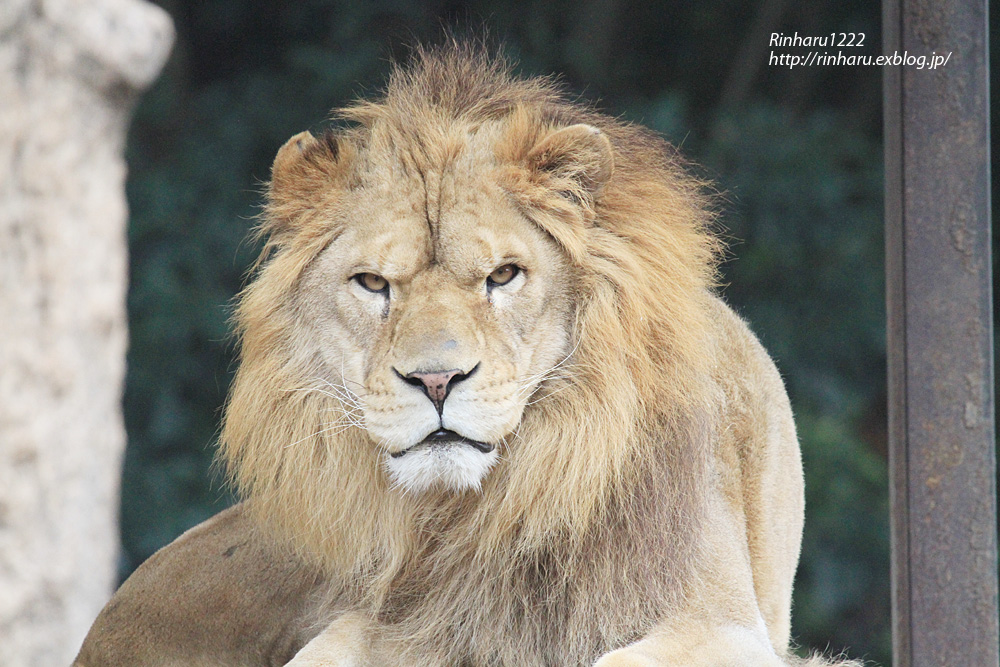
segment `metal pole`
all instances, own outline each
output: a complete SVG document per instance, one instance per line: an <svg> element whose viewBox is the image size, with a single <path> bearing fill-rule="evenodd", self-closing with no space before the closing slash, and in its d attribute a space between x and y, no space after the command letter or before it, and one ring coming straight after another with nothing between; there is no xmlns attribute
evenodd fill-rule
<svg viewBox="0 0 1000 667"><path fill-rule="evenodd" d="M905 58L884 68L887 283L894 663L895 667L986 667L998 665L997 553L993 381L987 39L987 0L883 0L884 56ZM948 61L930 70L931 55L948 57ZM919 60L906 60L926 56L924 69L918 69Z"/></svg>

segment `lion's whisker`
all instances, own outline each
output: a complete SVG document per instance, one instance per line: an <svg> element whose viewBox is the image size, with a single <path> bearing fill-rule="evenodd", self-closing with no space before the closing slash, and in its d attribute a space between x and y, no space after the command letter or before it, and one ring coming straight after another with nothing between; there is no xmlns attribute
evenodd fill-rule
<svg viewBox="0 0 1000 667"><path fill-rule="evenodd" d="M361 408L361 397L356 393L347 387L346 384L335 384L327 379L318 377L316 379L323 383L336 392L338 397L345 402L357 407Z"/></svg>
<svg viewBox="0 0 1000 667"><path fill-rule="evenodd" d="M525 405L526 406L534 405L544 400L562 392L569 388L572 385L566 384L560 387L549 391L543 395L536 399L527 402Z"/></svg>
<svg viewBox="0 0 1000 667"><path fill-rule="evenodd" d="M569 361L579 348L580 344L579 339L574 346L561 360L551 367L526 379L526 382L532 383L537 380L540 382L544 380L545 376L557 370Z"/></svg>
<svg viewBox="0 0 1000 667"><path fill-rule="evenodd" d="M282 448L287 449L293 447L305 441L310 439L337 429L333 434L335 435L354 427L351 425L340 425L338 421L336 425L321 429L309 435L305 436L294 442L286 445Z"/></svg>

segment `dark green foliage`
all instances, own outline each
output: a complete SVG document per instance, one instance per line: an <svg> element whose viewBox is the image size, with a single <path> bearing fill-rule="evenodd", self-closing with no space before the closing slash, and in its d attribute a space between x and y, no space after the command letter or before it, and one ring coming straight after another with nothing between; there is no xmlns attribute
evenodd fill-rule
<svg viewBox="0 0 1000 667"><path fill-rule="evenodd" d="M666 134L719 185L730 250L725 270L726 298L747 318L775 357L793 396L807 468L808 515L802 566L796 594L795 634L807 647L850 647L851 653L888 664L888 547L884 417L884 320L882 272L882 200L878 71L849 68L772 69L758 43L772 30L817 34L840 30L868 32L868 54L878 50L878 5L830 0L785 7L767 31L750 38L756 17L774 3L716 0L697 3L657 3L617 0L490 2L486 0L258 3L245 0L164 2L178 24L178 46L164 76L139 106L129 142L132 282L129 297L131 345L125 402L129 444L123 480L122 525L126 574L161 545L232 500L209 472L219 416L233 369L233 347L228 338L228 307L258 249L246 241L274 153L284 140L300 130L320 126L327 111L377 87L388 69L388 57L405 57L405 44L437 39L444 24L487 28L528 73L562 73L569 89Z"/></svg>

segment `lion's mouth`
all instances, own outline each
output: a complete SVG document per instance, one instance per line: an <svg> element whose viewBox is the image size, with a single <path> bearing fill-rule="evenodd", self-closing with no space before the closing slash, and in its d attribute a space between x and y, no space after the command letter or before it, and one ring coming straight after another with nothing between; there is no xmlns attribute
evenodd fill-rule
<svg viewBox="0 0 1000 667"><path fill-rule="evenodd" d="M432 448L442 446L467 445L475 449L484 454L488 454L494 450L494 444L477 441L466 438L455 432L447 429L439 429L429 435L422 441L406 449L396 452L389 453L391 458L399 458L410 452L425 448Z"/></svg>

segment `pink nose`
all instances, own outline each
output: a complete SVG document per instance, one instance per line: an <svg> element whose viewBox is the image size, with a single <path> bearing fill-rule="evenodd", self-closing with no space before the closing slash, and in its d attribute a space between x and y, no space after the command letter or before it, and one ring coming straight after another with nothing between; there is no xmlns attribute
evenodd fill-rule
<svg viewBox="0 0 1000 667"><path fill-rule="evenodd" d="M435 404L442 404L449 392L452 380L457 376L462 375L462 380L465 377L460 370L454 369L453 370L433 372L414 372L406 376L407 379L417 380L422 384L426 394Z"/></svg>
<svg viewBox="0 0 1000 667"><path fill-rule="evenodd" d="M397 370L396 375L406 382L421 389L433 403L439 414L443 414L443 404L450 391L455 385L471 376L478 368L480 364L476 364L472 369L467 372L456 369L441 371L415 371L404 375Z"/></svg>

